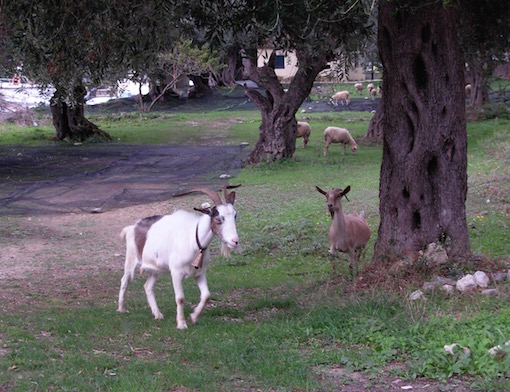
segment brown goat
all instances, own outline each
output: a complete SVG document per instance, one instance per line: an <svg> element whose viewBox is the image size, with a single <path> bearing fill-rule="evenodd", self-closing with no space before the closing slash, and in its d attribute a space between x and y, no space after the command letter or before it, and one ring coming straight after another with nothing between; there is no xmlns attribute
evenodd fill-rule
<svg viewBox="0 0 510 392"><path fill-rule="evenodd" d="M353 213L346 215L342 211L341 198L345 196L350 190L350 185L343 190L338 188L332 189L327 192L316 186L317 191L326 197L328 208L332 218L332 223L329 230L330 253L335 255L337 251L349 253L349 268L352 274L354 265L359 259L359 252L364 249L370 238L371 232L363 212L360 215Z"/></svg>

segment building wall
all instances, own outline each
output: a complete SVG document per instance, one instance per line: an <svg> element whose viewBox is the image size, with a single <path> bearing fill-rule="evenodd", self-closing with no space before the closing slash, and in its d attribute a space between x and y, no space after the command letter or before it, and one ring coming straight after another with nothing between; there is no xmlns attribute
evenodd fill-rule
<svg viewBox="0 0 510 392"><path fill-rule="evenodd" d="M278 78L282 82L289 82L292 77L294 76L297 71L297 58L294 52L290 51L286 52L279 50L276 51L277 58L275 72ZM361 67L354 67L349 72L346 78L339 80L335 77L330 75L328 70L323 71L317 76L317 81L328 82L364 81L371 78L371 74L366 74L364 69ZM258 49L257 62L257 66L260 67L264 66L267 62L273 50L269 48ZM376 73L373 78L376 79L380 77L378 73Z"/></svg>

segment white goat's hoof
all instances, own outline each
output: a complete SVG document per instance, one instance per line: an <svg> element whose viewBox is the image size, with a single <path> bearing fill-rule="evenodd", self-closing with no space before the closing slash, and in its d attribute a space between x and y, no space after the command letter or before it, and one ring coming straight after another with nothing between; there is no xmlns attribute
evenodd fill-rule
<svg viewBox="0 0 510 392"><path fill-rule="evenodd" d="M192 325L195 325L198 321L198 316L194 316L193 314L191 315L190 316L190 320Z"/></svg>
<svg viewBox="0 0 510 392"><path fill-rule="evenodd" d="M164 317L162 313L158 312L159 313L154 314L155 319L159 320L164 319Z"/></svg>
<svg viewBox="0 0 510 392"><path fill-rule="evenodd" d="M187 324L185 323L187 322L179 322L177 326L177 329L182 330L184 330L188 328Z"/></svg>

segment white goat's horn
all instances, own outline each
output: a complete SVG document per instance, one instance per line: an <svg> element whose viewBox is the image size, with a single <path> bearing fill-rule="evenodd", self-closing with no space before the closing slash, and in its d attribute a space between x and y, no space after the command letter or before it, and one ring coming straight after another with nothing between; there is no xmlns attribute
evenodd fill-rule
<svg viewBox="0 0 510 392"><path fill-rule="evenodd" d="M194 192L198 192L203 193L209 196L213 202L215 206L217 206L223 204L220 197L217 192L216 192L209 188L201 187L199 188L195 188L183 193L175 194L174 197L177 197L186 195Z"/></svg>

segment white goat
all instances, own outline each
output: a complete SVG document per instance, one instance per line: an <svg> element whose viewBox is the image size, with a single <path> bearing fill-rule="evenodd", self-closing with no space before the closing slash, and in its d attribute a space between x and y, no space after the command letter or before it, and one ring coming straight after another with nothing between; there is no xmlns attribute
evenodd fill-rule
<svg viewBox="0 0 510 392"><path fill-rule="evenodd" d="M359 260L359 254L366 246L370 238L371 232L368 224L365 219L363 210L360 215L353 213L346 215L342 211L341 198L347 194L350 190L350 185L343 190L338 188L326 192L317 186L316 187L317 191L326 197L328 208L332 218L332 223L329 230L330 253L335 255L337 251L349 253L349 268L352 274L354 263Z"/></svg>
<svg viewBox="0 0 510 392"><path fill-rule="evenodd" d="M331 143L341 143L343 147L343 154L345 154L345 145L348 144L350 145L352 153L355 154L358 147L356 142L351 135L347 129L343 128L336 127L330 126L325 129L324 134L325 145L324 148L324 156L327 156L328 148Z"/></svg>
<svg viewBox="0 0 510 392"><path fill-rule="evenodd" d="M233 206L235 198L235 192L228 193L224 186L223 191L225 199L225 204L216 192L208 188L200 188L194 189L179 196L193 192L201 192L206 194L211 198L215 205L211 207L194 209L204 214L200 215L187 211L179 210L170 215L146 217L140 220L134 225L124 227L120 236L126 240L126 257L124 270L119 293L118 312L125 312L124 297L129 281L133 280L136 267L140 265L140 271L149 274L144 287L148 302L155 319L162 319L163 315L158 308L154 294L153 287L160 274L170 272L172 280L177 308L177 329L187 329L184 313L184 293L182 283L183 278L193 277L200 290L200 301L190 316L192 324L196 323L210 296L206 278L206 269L210 259L209 245L216 234L222 242L222 253L226 254L238 246L239 240L236 228L236 212Z"/></svg>
<svg viewBox="0 0 510 392"><path fill-rule="evenodd" d="M300 138L301 137L303 138L302 143L302 148L306 148L305 147L308 142L311 132L311 128L308 122L302 122L298 121L297 124L297 131L296 138Z"/></svg>
<svg viewBox="0 0 510 392"><path fill-rule="evenodd" d="M346 89L345 91L341 91L334 94L331 98L334 102L335 106L338 106L338 101L342 101L341 102L343 106L344 102L348 105L350 102L349 93Z"/></svg>

